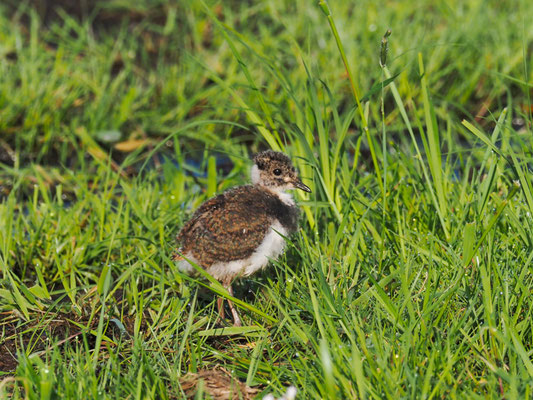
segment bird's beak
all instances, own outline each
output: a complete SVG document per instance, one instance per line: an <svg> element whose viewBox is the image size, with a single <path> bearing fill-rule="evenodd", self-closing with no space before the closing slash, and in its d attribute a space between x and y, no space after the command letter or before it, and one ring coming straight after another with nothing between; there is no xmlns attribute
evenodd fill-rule
<svg viewBox="0 0 533 400"><path fill-rule="evenodd" d="M311 189L309 187L302 183L300 179L298 178L296 178L292 183L295 188L300 189L306 192L311 193Z"/></svg>

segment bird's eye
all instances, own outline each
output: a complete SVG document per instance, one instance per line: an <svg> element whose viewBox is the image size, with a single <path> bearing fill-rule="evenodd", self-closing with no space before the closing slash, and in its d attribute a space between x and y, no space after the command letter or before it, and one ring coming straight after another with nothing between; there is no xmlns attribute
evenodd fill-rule
<svg viewBox="0 0 533 400"><path fill-rule="evenodd" d="M278 176L281 175L282 172L281 169L278 168L273 170L274 175Z"/></svg>

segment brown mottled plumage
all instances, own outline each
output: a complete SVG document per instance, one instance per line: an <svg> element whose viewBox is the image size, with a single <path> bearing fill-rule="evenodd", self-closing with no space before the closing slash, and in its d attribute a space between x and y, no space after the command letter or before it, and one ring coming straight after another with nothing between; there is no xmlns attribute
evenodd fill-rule
<svg viewBox="0 0 533 400"><path fill-rule="evenodd" d="M274 219L276 219L291 232L296 231L299 212L298 207L285 205L275 194L266 189L248 185L234 188L208 200L202 204L182 229L177 238L182 245L181 252L185 254L190 252L201 266L208 267L217 262L226 262L248 258L262 242Z"/></svg>
<svg viewBox="0 0 533 400"><path fill-rule="evenodd" d="M189 272L195 271L188 261L196 263L221 282L232 293L231 282L237 277L250 275L266 265L270 258L276 259L282 252L285 245L284 236L296 231L298 226L299 209L286 190L297 188L310 192L310 189L301 182L290 160L285 154L268 150L253 157L254 164L252 171L252 185L236 187L206 201L200 206L178 234L180 269ZM228 302L234 318L235 325L240 325L240 319L232 303ZM223 318L222 298L218 300L219 312Z"/></svg>

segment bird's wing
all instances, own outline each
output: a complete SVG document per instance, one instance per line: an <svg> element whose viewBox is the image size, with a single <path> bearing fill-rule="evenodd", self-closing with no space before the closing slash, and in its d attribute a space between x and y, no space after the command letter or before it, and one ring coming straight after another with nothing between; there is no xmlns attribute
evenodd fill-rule
<svg viewBox="0 0 533 400"><path fill-rule="evenodd" d="M233 196L222 194L208 200L200 206L191 219L187 222L178 235L177 239L181 246L181 253L185 255L191 253L201 266L207 267L216 262L226 262L248 258L262 242L271 225L271 219L264 208L252 201L242 202L237 206L233 200Z"/></svg>

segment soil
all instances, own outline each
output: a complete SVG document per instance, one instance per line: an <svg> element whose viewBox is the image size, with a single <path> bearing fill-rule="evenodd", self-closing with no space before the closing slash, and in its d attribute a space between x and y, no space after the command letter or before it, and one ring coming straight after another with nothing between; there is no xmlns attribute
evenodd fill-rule
<svg viewBox="0 0 533 400"><path fill-rule="evenodd" d="M60 312L55 313L43 312L41 319L37 316L30 322L26 322L14 312L2 312L0 316L0 378L4 375L13 375L18 365L17 354L25 351L30 348L33 354L49 350L51 342L55 347L64 345L86 333L87 329L81 328L77 325L88 326L90 312L84 312L80 315L73 312L64 313ZM111 319L116 318L121 321L128 336L134 335L135 316L124 315L120 316L107 316ZM123 334L115 323L110 323L105 334L111 337L117 337ZM87 333L87 343L92 347L95 343L95 336ZM97 330L98 318L93 318L89 328L93 330ZM140 329L146 330L145 317ZM122 295L117 293L115 300Z"/></svg>

